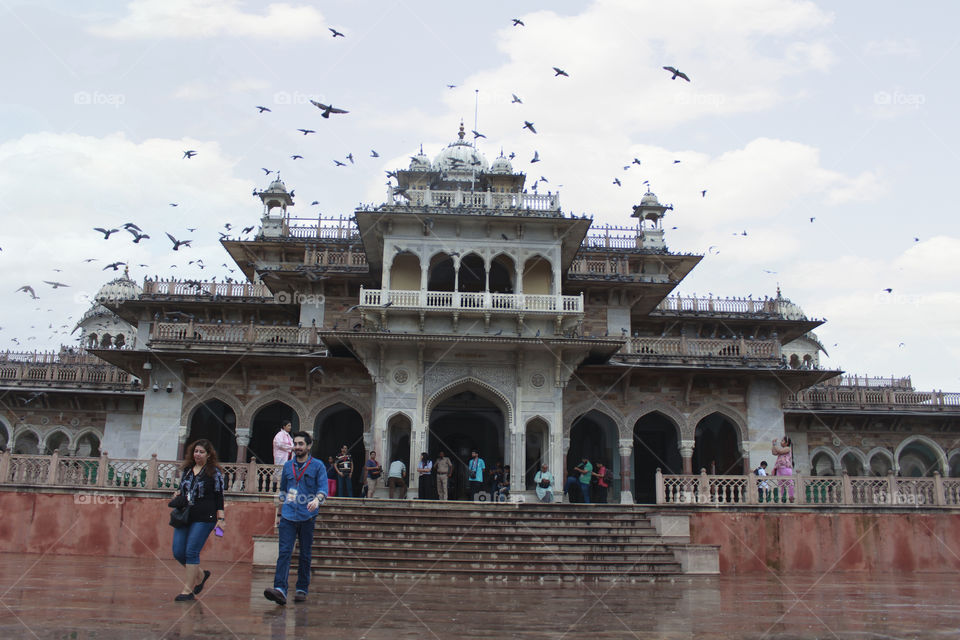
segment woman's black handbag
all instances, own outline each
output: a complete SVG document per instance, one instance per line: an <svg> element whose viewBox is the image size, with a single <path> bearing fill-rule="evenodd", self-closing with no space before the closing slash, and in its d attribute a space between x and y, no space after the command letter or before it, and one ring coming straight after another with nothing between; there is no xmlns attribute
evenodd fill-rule
<svg viewBox="0 0 960 640"><path fill-rule="evenodd" d="M550 487L551 483L549 479L547 478L542 478L539 485L540 487L545 489Z"/></svg>
<svg viewBox="0 0 960 640"><path fill-rule="evenodd" d="M177 528L183 528L189 526L189 514L191 505L186 496L181 494L173 498L167 505L172 509L169 522L170 526Z"/></svg>

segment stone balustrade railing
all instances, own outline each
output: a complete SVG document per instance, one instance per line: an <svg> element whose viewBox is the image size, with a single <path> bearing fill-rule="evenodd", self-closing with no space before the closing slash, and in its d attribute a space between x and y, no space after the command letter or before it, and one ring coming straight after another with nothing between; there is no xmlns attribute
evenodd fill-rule
<svg viewBox="0 0 960 640"><path fill-rule="evenodd" d="M761 299L743 298L724 298L688 296L671 296L666 298L656 307L655 312L662 314L672 313L736 314L773 316L790 319L803 319L797 307L791 302L778 298L765 298Z"/></svg>
<svg viewBox="0 0 960 640"><path fill-rule="evenodd" d="M223 297L268 298L273 295L265 285L246 282L206 282L170 279L166 280L153 280L147 279L144 281L142 296Z"/></svg>
<svg viewBox="0 0 960 640"><path fill-rule="evenodd" d="M316 345L319 341L316 328L292 326L258 325L254 324L200 323L190 322L154 322L151 328L150 339L151 343L202 344L258 344L275 346L290 345Z"/></svg>
<svg viewBox="0 0 960 640"><path fill-rule="evenodd" d="M902 390L913 390L911 376L899 377L862 376L849 374L835 377L821 383L821 385L826 386L856 387L879 388L894 388Z"/></svg>
<svg viewBox="0 0 960 640"><path fill-rule="evenodd" d="M387 206L466 208L521 210L545 212L554 212L559 216L560 206L559 194L499 193L487 191L454 191L423 189L407 189L401 198L392 188L388 193Z"/></svg>
<svg viewBox="0 0 960 640"><path fill-rule="evenodd" d="M710 338L689 338L682 336L678 337L629 337L619 355L648 356L653 359L660 358L688 359L703 358L723 358L761 360L779 364L781 356L781 346L778 340L754 340L743 338L718 339Z"/></svg>
<svg viewBox="0 0 960 640"><path fill-rule="evenodd" d="M102 388L136 388L139 384L139 380L128 373L91 355L66 357L63 361L0 360L0 385L41 385L45 387L71 387L79 385Z"/></svg>
<svg viewBox="0 0 960 640"><path fill-rule="evenodd" d="M333 269L342 269L346 268L368 270L368 265L365 252L361 249L354 250L350 248L344 250L325 248L306 248L304 259L304 265L329 267Z"/></svg>
<svg viewBox="0 0 960 640"><path fill-rule="evenodd" d="M892 474L880 477L851 477L846 474L834 477L795 475L791 476L723 475L708 475L705 471L697 475L664 475L658 468L655 479L657 504L686 505L701 505L715 507L740 507L744 505L761 505L775 507L937 507L960 508L960 478L945 478L936 473L932 477L914 478L897 477Z"/></svg>
<svg viewBox="0 0 960 640"><path fill-rule="evenodd" d="M437 291L365 289L361 286L360 295L360 308L383 307L388 304L394 309L409 309L429 311L476 311L493 312L573 314L583 313L583 296L524 294L514 294L483 292L451 292Z"/></svg>
<svg viewBox="0 0 960 640"><path fill-rule="evenodd" d="M896 407L935 411L950 407L960 409L960 393L937 391L922 392L892 388L857 387L845 386L819 386L806 389L789 395L784 405L784 409L806 409L828 407L871 408Z"/></svg>
<svg viewBox="0 0 960 640"><path fill-rule="evenodd" d="M125 459L110 459L105 452L98 458L86 458L62 456L57 451L48 456L12 454L8 451L0 455L0 485L39 486L66 488L101 488L135 490L157 490L172 491L178 487L182 474L180 461L158 461L156 454L147 460ZM279 466L251 463L222 463L227 493L239 494L270 495L276 491L277 471Z"/></svg>

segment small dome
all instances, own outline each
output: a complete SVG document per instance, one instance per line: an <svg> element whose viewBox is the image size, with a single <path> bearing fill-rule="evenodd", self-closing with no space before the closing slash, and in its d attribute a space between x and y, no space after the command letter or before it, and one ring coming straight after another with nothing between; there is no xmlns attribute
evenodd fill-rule
<svg viewBox="0 0 960 640"><path fill-rule="evenodd" d="M661 206L655 194L649 191L643 195L640 202L641 206L647 205L654 206Z"/></svg>
<svg viewBox="0 0 960 640"><path fill-rule="evenodd" d="M512 166L510 162L501 152L501 155L495 159L490 168L490 173L497 174L512 174L513 172Z"/></svg>
<svg viewBox="0 0 960 640"><path fill-rule="evenodd" d="M268 192L279 192L286 193L287 191L285 185L279 177L272 182L271 182L267 189Z"/></svg>
<svg viewBox="0 0 960 640"><path fill-rule="evenodd" d="M419 152L416 156L411 156L411 161L409 169L411 171L432 171L432 166L430 160L423 152L422 145Z"/></svg>
<svg viewBox="0 0 960 640"><path fill-rule="evenodd" d="M95 297L96 302L100 303L105 302L118 302L139 297L142 292L141 287L136 284L125 272L124 276L115 279L107 283L101 287Z"/></svg>
<svg viewBox="0 0 960 640"><path fill-rule="evenodd" d="M470 176L474 174L487 171L489 165L484 156L476 149L472 143L466 141L464 129L461 123L457 141L450 143L436 158L434 162L436 169L445 173L460 174L466 176Z"/></svg>

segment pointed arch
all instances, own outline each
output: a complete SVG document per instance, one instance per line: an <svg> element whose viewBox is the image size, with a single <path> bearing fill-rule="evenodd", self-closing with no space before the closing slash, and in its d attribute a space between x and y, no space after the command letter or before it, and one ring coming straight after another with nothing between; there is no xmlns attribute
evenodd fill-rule
<svg viewBox="0 0 960 640"><path fill-rule="evenodd" d="M677 431L677 437L678 443L682 438L683 434L688 431L687 424L687 419L680 411L670 404L658 401L644 403L628 415L622 427L620 439L628 439L633 437L633 431L637 422L645 416L652 413L659 413L673 423Z"/></svg>
<svg viewBox="0 0 960 640"><path fill-rule="evenodd" d="M818 446L809 452L809 456L811 471L816 475L821 475L817 473L816 474L817 466L815 462L819 455L825 457L831 462L833 473L835 474L839 473L842 468L840 459L835 451L824 446Z"/></svg>
<svg viewBox="0 0 960 640"><path fill-rule="evenodd" d="M856 459L865 474L869 468L866 456L863 451L855 447L847 446L840 450L837 454L837 456L840 462L840 467L838 467L838 472L846 470L843 463L845 457L849 455Z"/></svg>
<svg viewBox="0 0 960 640"><path fill-rule="evenodd" d="M57 435L62 436L62 438L65 442L68 450L73 450L74 444L66 428L58 426L51 430L44 439L41 444L41 451L49 451L52 453L53 449L51 447L52 444Z"/></svg>
<svg viewBox="0 0 960 640"><path fill-rule="evenodd" d="M239 419L243 412L243 404L236 396L227 393L217 388L211 388L199 393L193 393L188 401L184 403L181 413L181 425L189 425L194 413L203 405L211 400L220 400L230 408Z"/></svg>
<svg viewBox="0 0 960 640"><path fill-rule="evenodd" d="M563 437L569 437L572 426L575 421L581 417L594 410L605 415L612 420L618 427L618 433L622 433L625 420L623 414L614 407L598 398L590 400L586 400L576 404L569 408L565 407L563 414Z"/></svg>
<svg viewBox="0 0 960 640"><path fill-rule="evenodd" d="M275 402L281 402L289 406L297 415L301 425L307 424L306 419L308 412L304 404L294 396L287 392L278 389L274 389L259 396L250 402L243 408L242 415L243 416L242 423L246 425L251 425L254 418L259 410Z"/></svg>
<svg viewBox="0 0 960 640"><path fill-rule="evenodd" d="M16 452L18 447L22 443L22 439L26 436L31 436L36 440L37 454L39 454L43 445L43 439L39 431L35 428L31 426L23 426L16 429L12 440L11 451Z"/></svg>
<svg viewBox="0 0 960 640"><path fill-rule="evenodd" d="M77 450L82 439L90 434L97 439L98 444L98 448L102 446L103 438L103 433L92 427L87 427L75 434L70 445L71 450Z"/></svg>
<svg viewBox="0 0 960 640"><path fill-rule="evenodd" d="M360 416L363 422L364 431L369 431L372 420L372 412L369 404L360 400L357 396L338 391L322 397L313 403L307 413L307 420L301 423L312 428L318 416L325 410L337 404L342 404L356 411Z"/></svg>
<svg viewBox="0 0 960 640"><path fill-rule="evenodd" d="M504 394L491 385L471 376L453 382L441 388L432 395L425 404L424 411L424 422L430 425L430 415L433 409L447 398L462 391L474 391L501 409L505 417L505 423L508 428L514 424L514 410L511 402Z"/></svg>
<svg viewBox="0 0 960 640"><path fill-rule="evenodd" d="M874 465L874 458L880 457L885 458L887 472L892 471L895 467L895 460L891 451L883 447L875 447L866 454L867 464L867 468L872 475L886 475L884 474L879 474L875 471L875 467L879 468L879 465Z"/></svg>
<svg viewBox="0 0 960 640"><path fill-rule="evenodd" d="M898 472L901 471L900 459L903 452L908 446L914 443L920 444L928 448L936 459L939 468L935 470L944 476L948 468L946 455L941 446L929 437L922 435L911 435L903 440L897 447L894 453L895 468ZM930 470L931 476L933 470Z"/></svg>
<svg viewBox="0 0 960 640"><path fill-rule="evenodd" d="M745 437L748 432L746 418L736 409L729 405L722 403L710 403L712 404L702 406L689 415L687 422L687 433L684 434L686 439L694 439L696 428L700 421L712 414L718 414L729 420L736 427L738 444L742 450Z"/></svg>

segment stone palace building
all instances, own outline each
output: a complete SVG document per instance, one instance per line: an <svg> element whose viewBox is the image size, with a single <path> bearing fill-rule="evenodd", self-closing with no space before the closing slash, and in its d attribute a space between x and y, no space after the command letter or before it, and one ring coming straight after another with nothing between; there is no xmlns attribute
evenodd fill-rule
<svg viewBox="0 0 960 640"><path fill-rule="evenodd" d="M536 193L503 155L490 162L466 139L462 127L457 138L431 160L421 150L397 176L382 205L361 206L350 219L293 218L293 195L279 178L258 194L263 206L259 230L253 240L222 240L222 246L246 277L244 282L146 280L141 287L125 276L105 285L80 323L82 348L53 354L0 354L0 387L7 398L0 416L0 440L20 452L90 456L106 449L111 457L176 459L185 443L201 436L212 440L224 461L272 460L271 441L282 419L314 434L314 454L325 458L347 443L358 467L373 448L381 459L416 463L420 453L444 451L458 462L453 494L463 495L463 463L475 447L490 468L498 460L513 467L514 488L532 488L532 476L542 462L562 476L584 457L613 466L617 501L653 502L654 472L745 474L765 459L771 462L770 441L786 433L794 440L795 464L804 474L960 475L960 393L917 392L906 379L848 378L819 366L821 346L813 332L821 323L784 298L683 298L670 295L703 256L673 251L666 244L664 220L673 210L648 192L617 227L563 212L558 193Z"/></svg>

